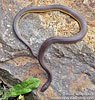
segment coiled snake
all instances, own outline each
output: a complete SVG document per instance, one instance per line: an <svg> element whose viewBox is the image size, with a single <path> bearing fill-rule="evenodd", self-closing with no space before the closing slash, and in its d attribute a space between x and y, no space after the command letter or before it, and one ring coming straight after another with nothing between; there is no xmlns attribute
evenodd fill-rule
<svg viewBox="0 0 95 100"><path fill-rule="evenodd" d="M32 49L27 41L23 39L21 35L19 34L18 29L19 29L18 24L22 16L28 13L33 12L40 12L38 13L43 12L53 11L55 10L59 11L63 13L65 13L70 16L78 22L80 26L80 32L75 35L71 37L60 37L58 36L49 38L44 41L39 50L37 59L38 59L41 66L47 73L48 75L48 79L46 83L42 86L41 91L44 92L49 86L52 80L52 75L48 68L47 67L44 61L44 54L46 50L48 47L49 46L54 43L59 43L68 44L75 43L83 38L87 32L87 26L86 21L82 18L84 17L79 16L81 15L79 14L75 11L70 8L67 7L63 5L48 5L50 6L46 6L30 7L22 9L16 16L15 15L13 26L14 30L16 34L19 39L20 40L29 48L33 56L33 54Z"/></svg>

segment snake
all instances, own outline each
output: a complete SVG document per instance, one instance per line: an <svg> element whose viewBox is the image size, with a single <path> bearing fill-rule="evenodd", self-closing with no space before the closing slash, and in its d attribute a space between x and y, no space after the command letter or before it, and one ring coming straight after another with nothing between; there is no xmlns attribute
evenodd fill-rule
<svg viewBox="0 0 95 100"><path fill-rule="evenodd" d="M40 48L38 52L38 56L36 57L38 60L41 66L45 71L47 74L47 78L48 78L45 84L42 86L41 91L42 92L46 91L50 85L52 81L53 77L52 79L52 75L51 71L50 71L45 63L44 56L46 49L52 44L56 43L69 44L76 43L78 41L82 40L85 35L86 35L87 31L87 24L84 18L78 13L74 10L66 6L58 4L54 4L52 5L44 6L40 6L26 7L19 11L16 15L13 22L13 28L17 37L18 37L18 39L22 41L30 50L33 56L35 57L35 55L34 55L31 47L27 41L28 40L26 40L20 35L18 29L19 31L19 25L18 25L20 20L25 14L30 13L42 13L52 11L59 11L68 15L74 19L74 20L78 22L80 29L80 31L76 34L72 36L66 37L57 36L51 37L45 40L40 47Z"/></svg>

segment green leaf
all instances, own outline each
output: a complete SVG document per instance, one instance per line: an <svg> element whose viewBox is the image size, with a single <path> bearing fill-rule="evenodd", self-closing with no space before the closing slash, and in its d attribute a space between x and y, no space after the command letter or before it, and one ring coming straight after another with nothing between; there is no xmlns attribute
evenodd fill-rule
<svg viewBox="0 0 95 100"><path fill-rule="evenodd" d="M8 100L8 97L3 97L5 98L0 98L0 100Z"/></svg>
<svg viewBox="0 0 95 100"><path fill-rule="evenodd" d="M28 93L37 88L38 88L38 87L40 84L40 80L36 78L32 78L28 79L19 84L18 84L11 88L6 92L5 92L4 96L9 97L15 97L19 95Z"/></svg>
<svg viewBox="0 0 95 100"><path fill-rule="evenodd" d="M3 93L3 90L0 89L0 97Z"/></svg>

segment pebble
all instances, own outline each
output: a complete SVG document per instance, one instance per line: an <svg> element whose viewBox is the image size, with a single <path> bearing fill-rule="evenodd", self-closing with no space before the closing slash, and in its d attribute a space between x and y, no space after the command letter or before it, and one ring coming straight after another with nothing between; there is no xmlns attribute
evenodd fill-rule
<svg viewBox="0 0 95 100"><path fill-rule="evenodd" d="M11 27L11 25L7 25L7 27Z"/></svg>
<svg viewBox="0 0 95 100"><path fill-rule="evenodd" d="M9 11L11 11L11 8L9 8Z"/></svg>

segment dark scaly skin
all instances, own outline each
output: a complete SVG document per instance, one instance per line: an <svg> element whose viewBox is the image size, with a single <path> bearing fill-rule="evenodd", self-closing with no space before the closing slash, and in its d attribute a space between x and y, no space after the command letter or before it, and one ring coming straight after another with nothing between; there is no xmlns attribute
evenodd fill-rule
<svg viewBox="0 0 95 100"><path fill-rule="evenodd" d="M51 44L56 43L70 44L75 43L83 38L87 32L87 26L86 21L82 18L84 17L79 16L81 15L79 14L70 8L67 7L63 5L48 5L50 6L35 7L30 7L22 9L16 16L14 20L14 22L13 27L15 32L17 36L30 50L32 54L33 54L32 50L28 42L22 38L18 31L18 23L21 17L25 14L31 12L44 12L56 10L60 11L67 14L77 21L79 23L81 30L80 28L80 32L75 35L71 37L60 37L58 36L49 38L44 41L39 50L38 56L37 60L38 59L41 66L47 73L48 75L48 79L46 83L42 86L41 91L42 92L44 92L49 86L52 80L52 75L50 71L47 67L44 61L44 54L46 50Z"/></svg>

